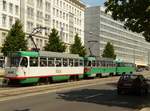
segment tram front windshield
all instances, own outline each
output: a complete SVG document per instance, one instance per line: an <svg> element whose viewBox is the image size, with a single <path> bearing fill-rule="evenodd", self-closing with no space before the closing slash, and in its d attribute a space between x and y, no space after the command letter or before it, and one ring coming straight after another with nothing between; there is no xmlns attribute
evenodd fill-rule
<svg viewBox="0 0 150 111"><path fill-rule="evenodd" d="M8 58L7 67L18 67L21 59L21 57L10 57Z"/></svg>

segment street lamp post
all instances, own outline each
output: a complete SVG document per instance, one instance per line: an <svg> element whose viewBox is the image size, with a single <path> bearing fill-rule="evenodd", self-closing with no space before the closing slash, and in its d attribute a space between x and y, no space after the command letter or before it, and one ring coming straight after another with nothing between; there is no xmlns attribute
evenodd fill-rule
<svg viewBox="0 0 150 111"><path fill-rule="evenodd" d="M92 35L94 35L94 38L95 40L89 40L86 42L90 43L99 43L99 40L100 39L96 40L97 39L96 37L99 37L99 35L97 35L92 32L88 32L92 39ZM93 56L92 51L90 46L89 47L90 55ZM99 44L98 49L99 51L100 49L100 44ZM91 45L94 46L92 44ZM98 55L99 55L99 54L98 53Z"/></svg>
<svg viewBox="0 0 150 111"><path fill-rule="evenodd" d="M98 41L94 40L89 40L88 43L98 43ZM90 56L94 56L92 52L91 47L89 45ZM93 46L93 45L92 44L92 46Z"/></svg>

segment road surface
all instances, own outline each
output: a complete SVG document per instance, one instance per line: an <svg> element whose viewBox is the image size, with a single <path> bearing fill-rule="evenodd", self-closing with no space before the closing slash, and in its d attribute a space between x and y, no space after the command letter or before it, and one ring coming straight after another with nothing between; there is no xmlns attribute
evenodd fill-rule
<svg viewBox="0 0 150 111"><path fill-rule="evenodd" d="M106 83L104 84L94 85L89 87L89 86L84 87L80 88L71 89L54 92L50 92L45 94L43 94L27 97L0 102L0 111L138 111L137 108L140 108L142 105L147 104L150 102L150 94L146 97L140 96L142 97L132 95L118 96L116 92L116 84L114 83Z"/></svg>

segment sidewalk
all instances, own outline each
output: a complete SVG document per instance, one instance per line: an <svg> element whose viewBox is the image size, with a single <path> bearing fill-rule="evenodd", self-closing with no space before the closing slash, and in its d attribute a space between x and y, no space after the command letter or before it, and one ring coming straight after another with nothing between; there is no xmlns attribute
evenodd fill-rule
<svg viewBox="0 0 150 111"><path fill-rule="evenodd" d="M150 111L150 107L147 107L140 110L141 111Z"/></svg>

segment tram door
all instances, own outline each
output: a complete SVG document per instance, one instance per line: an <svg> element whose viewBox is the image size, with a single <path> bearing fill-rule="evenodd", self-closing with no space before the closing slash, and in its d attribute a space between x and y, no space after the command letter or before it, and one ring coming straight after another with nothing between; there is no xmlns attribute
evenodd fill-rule
<svg viewBox="0 0 150 111"><path fill-rule="evenodd" d="M29 59L27 57L23 57L21 60L20 67L21 67L21 71L23 74L21 75L25 76L28 76L29 72Z"/></svg>

